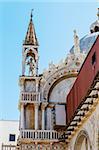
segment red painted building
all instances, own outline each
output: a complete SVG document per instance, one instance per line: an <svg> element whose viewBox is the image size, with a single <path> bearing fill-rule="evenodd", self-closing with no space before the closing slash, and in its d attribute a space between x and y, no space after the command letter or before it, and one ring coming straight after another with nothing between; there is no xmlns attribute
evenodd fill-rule
<svg viewBox="0 0 99 150"><path fill-rule="evenodd" d="M73 86L68 95L66 100L67 102L66 108L67 112L67 124L71 124L70 123L74 117L77 110L82 104L83 103L85 98L88 94L95 78L99 73L99 35L96 40L90 50L81 68L77 78Z"/></svg>

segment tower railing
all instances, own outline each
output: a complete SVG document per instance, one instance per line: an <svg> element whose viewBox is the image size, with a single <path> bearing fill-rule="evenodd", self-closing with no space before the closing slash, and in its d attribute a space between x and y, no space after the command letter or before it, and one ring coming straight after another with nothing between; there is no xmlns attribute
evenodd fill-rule
<svg viewBox="0 0 99 150"><path fill-rule="evenodd" d="M54 130L42 130L44 131L40 130L23 130L21 131L20 132L20 137L24 139L40 140L58 140L60 134L58 134L60 133Z"/></svg>
<svg viewBox="0 0 99 150"><path fill-rule="evenodd" d="M1 150L16 150L16 145L10 145L12 144L6 145L2 143L2 145Z"/></svg>
<svg viewBox="0 0 99 150"><path fill-rule="evenodd" d="M28 102L29 103L40 102L40 92L21 92L21 102Z"/></svg>

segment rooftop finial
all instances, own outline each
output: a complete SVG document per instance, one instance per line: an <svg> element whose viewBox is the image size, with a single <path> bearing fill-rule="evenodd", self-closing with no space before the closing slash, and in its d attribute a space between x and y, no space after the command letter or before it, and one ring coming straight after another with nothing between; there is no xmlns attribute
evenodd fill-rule
<svg viewBox="0 0 99 150"><path fill-rule="evenodd" d="M99 9L98 7L97 17L98 15L98 21L99 19Z"/></svg>
<svg viewBox="0 0 99 150"><path fill-rule="evenodd" d="M74 36L78 35L77 34L76 30L74 30Z"/></svg>
<svg viewBox="0 0 99 150"><path fill-rule="evenodd" d="M31 19L32 21L33 14L32 13L34 9L32 9L31 12Z"/></svg>
<svg viewBox="0 0 99 150"><path fill-rule="evenodd" d="M80 53L79 38L77 34L76 30L74 30L74 53Z"/></svg>

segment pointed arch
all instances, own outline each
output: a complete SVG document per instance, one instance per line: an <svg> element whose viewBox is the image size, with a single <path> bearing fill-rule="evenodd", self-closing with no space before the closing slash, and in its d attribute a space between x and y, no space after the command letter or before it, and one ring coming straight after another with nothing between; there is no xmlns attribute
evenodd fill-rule
<svg viewBox="0 0 99 150"><path fill-rule="evenodd" d="M78 135L75 142L74 149L75 150L92 150L92 147L89 136L87 132L88 131L82 130L81 130Z"/></svg>

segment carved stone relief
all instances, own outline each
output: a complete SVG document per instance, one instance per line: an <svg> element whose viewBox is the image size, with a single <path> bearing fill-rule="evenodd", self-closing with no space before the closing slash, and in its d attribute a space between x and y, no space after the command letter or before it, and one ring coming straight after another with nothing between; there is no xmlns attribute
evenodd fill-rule
<svg viewBox="0 0 99 150"><path fill-rule="evenodd" d="M25 84L25 91L28 92L35 92L36 90L36 82L34 81L26 81Z"/></svg>

